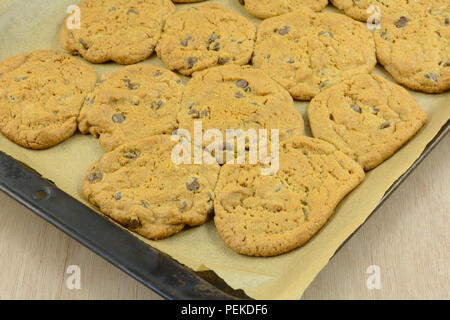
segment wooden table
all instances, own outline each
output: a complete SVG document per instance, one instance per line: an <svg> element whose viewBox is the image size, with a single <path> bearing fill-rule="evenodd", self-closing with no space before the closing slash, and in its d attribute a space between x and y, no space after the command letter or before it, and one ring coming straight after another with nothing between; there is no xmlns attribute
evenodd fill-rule
<svg viewBox="0 0 450 320"><path fill-rule="evenodd" d="M450 204L450 135L448 135L430 155L337 254L315 280L304 295L304 299L442 299L450 299L450 230L449 226ZM160 299L160 297L67 236L4 194L0 193L0 287L0 299ZM79 265L81 273L81 290L69 290L65 284L70 275L65 272L70 265ZM369 290L366 285L367 268L373 264L380 268L381 289Z"/></svg>

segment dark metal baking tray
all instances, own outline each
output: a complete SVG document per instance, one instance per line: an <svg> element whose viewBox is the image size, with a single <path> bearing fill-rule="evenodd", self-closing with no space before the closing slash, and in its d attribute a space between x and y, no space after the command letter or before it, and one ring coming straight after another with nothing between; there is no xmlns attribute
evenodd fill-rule
<svg viewBox="0 0 450 320"><path fill-rule="evenodd" d="M204 272L195 272L180 264L168 256L151 247L131 234L112 223L105 217L96 213L88 207L57 188L52 182L45 179L32 169L5 154L0 151L0 189L13 198L88 248L165 298L174 299L249 299L242 290L233 290L212 271ZM406 172L393 184L383 197L374 211L375 212L381 205L435 147L449 131L449 120L427 146L422 154Z"/></svg>

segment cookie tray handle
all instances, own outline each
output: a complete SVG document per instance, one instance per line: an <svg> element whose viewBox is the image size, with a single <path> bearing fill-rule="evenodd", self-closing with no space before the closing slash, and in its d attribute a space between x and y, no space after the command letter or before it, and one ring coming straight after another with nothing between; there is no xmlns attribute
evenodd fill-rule
<svg viewBox="0 0 450 320"><path fill-rule="evenodd" d="M0 189L13 198L85 246L167 299L190 299L194 300L205 299L234 299L236 298L220 290L171 258L146 244L128 232L120 228L104 217L62 191L49 181L43 178L37 173L0 151Z"/></svg>

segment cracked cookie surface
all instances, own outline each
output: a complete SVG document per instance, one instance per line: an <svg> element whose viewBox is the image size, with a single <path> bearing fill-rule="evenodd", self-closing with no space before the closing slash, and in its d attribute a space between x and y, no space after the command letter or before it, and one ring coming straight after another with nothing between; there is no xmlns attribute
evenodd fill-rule
<svg viewBox="0 0 450 320"><path fill-rule="evenodd" d="M51 147L67 139L73 135L77 127L77 118L86 95L94 88L97 80L97 74L91 67L79 59L69 55L49 50L42 50L22 54L12 57L0 62L0 131L11 140L24 147L34 149L43 149Z"/></svg>
<svg viewBox="0 0 450 320"><path fill-rule="evenodd" d="M253 59L253 65L262 69L289 91L294 98L300 100L310 100L321 91L330 86L356 74L369 73L373 70L376 64L375 46L372 34L364 25L341 14L327 13L316 13L306 9L265 20L258 26L257 37Z"/></svg>
<svg viewBox="0 0 450 320"><path fill-rule="evenodd" d="M302 116L295 108L292 98L287 91L270 78L267 74L260 70L247 66L228 65L212 68L196 73L187 85L182 99L181 110L178 115L179 127L192 133L194 128L194 121L201 121L203 130L214 129L220 130L225 139L227 129L237 129L246 130L253 129L257 132L261 129L278 129L280 140L285 140L293 135L302 135L304 131L304 122Z"/></svg>
<svg viewBox="0 0 450 320"><path fill-rule="evenodd" d="M315 11L320 11L325 8L328 4L328 0L239 0L240 2L250 14L256 17L261 19L265 19L269 18L300 9L304 6L309 8Z"/></svg>
<svg viewBox="0 0 450 320"><path fill-rule="evenodd" d="M159 134L170 134L178 127L176 117L180 109L180 104L184 86L180 78L172 72L164 68L153 66L134 65L125 67L114 73L103 76L100 82L86 100L79 116L79 130L84 134L89 133L98 138L104 150L109 151L124 143Z"/></svg>
<svg viewBox="0 0 450 320"><path fill-rule="evenodd" d="M424 1L395 9L382 16L381 29L377 30L374 35L376 44L378 60L393 77L398 82L411 89L428 93L440 93L450 89L450 2L446 0L437 0L435 1Z"/></svg>
<svg viewBox="0 0 450 320"><path fill-rule="evenodd" d="M66 22L74 18L70 14L64 22L59 35L61 46L70 53L77 53L87 60L93 63L103 63L111 60L121 64L133 64L146 59L152 54L157 43L160 38L165 19L170 14L175 12L175 5L169 0L86 0L78 4L80 11L80 28L69 29Z"/></svg>
<svg viewBox="0 0 450 320"><path fill-rule="evenodd" d="M319 94L312 101L307 111L313 136L329 142L358 162L366 170L370 170L391 156L409 140L413 137L426 121L426 114L411 95L403 87L388 81L379 75L358 75Z"/></svg>
<svg viewBox="0 0 450 320"><path fill-rule="evenodd" d="M254 256L273 256L293 250L308 241L327 221L340 201L364 179L364 173L361 167L350 158L330 144L324 141L303 136L296 136L280 144L279 170L275 175L265 176L260 174L260 165L226 165L222 167L216 187L215 214L214 222L220 235L227 245L238 253Z"/></svg>
<svg viewBox="0 0 450 320"><path fill-rule="evenodd" d="M185 75L189 75L193 73L216 65L233 64L243 65L249 62L253 53L256 28L249 20L218 4L205 4L177 12L167 19L161 39L156 49L158 56L172 70L176 70Z"/></svg>
<svg viewBox="0 0 450 320"><path fill-rule="evenodd" d="M185 225L192 226L197 226L206 222L213 209L214 189L219 173L219 165L176 165L171 158L172 150L176 143L171 141L171 135L159 135L119 146L114 151L104 154L100 161L90 167L83 183L83 191L88 200L97 207L105 214L124 226L150 239L159 239L167 237L181 231Z"/></svg>

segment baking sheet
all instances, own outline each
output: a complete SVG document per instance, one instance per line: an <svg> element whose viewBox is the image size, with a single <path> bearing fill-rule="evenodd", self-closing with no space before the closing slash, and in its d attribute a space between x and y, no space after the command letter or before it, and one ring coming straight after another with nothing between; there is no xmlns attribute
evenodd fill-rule
<svg viewBox="0 0 450 320"><path fill-rule="evenodd" d="M390 186L409 168L450 117L450 93L435 95L412 93L428 114L428 122L416 137L390 159L367 174L366 180L339 205L331 219L321 231L304 246L289 253L277 257L263 258L248 257L239 255L230 249L222 242L211 221L205 225L184 231L174 237L158 242L141 239L153 247L162 251L178 261L196 271L213 270L233 288L242 289L251 297L258 299L298 299L320 270L324 267L340 245L366 220ZM33 1L21 0L0 0L0 60L19 53L40 49L61 49L58 40L58 32L66 14L66 8L70 5L79 2L74 0L37 0ZM0 135L0 150L38 171L43 177L52 181L62 190L94 209L83 197L81 187L84 175L89 165L98 160L103 152L96 139L90 136L77 135L52 149L41 151L25 150ZM248 15L237 0L220 0L215 2L223 4L248 18L256 24L260 21ZM99 74L111 72L123 67L112 63L93 65ZM304 116L308 103L304 102L297 102L296 107ZM154 54L145 64L163 65ZM381 68L377 67L375 72L393 80ZM192 5L177 5L178 10Z"/></svg>

